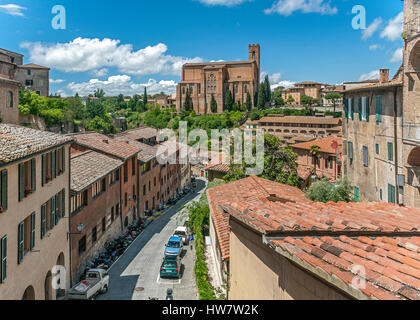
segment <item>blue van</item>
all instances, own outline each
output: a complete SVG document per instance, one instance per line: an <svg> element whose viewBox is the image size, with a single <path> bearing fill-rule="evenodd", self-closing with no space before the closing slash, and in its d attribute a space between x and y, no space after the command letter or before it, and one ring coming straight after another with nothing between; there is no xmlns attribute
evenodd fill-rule
<svg viewBox="0 0 420 320"><path fill-rule="evenodd" d="M172 236L174 237L171 237L166 245L164 253L164 256L180 256L182 248L182 238L177 236Z"/></svg>

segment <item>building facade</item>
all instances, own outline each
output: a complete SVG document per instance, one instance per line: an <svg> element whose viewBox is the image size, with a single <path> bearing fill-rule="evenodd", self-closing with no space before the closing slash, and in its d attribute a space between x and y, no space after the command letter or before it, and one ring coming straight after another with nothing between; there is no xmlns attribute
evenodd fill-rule
<svg viewBox="0 0 420 320"><path fill-rule="evenodd" d="M97 256L103 250L105 242L113 239L121 234L121 226L119 215L121 204L122 169L123 161L94 151L78 152L74 153L74 149L71 159L71 186L70 209L70 224L72 284L77 283L91 259Z"/></svg>
<svg viewBox="0 0 420 320"><path fill-rule="evenodd" d="M24 65L19 65L16 74L16 80L21 83L21 86L28 90L34 91L36 93L41 96L48 97L49 95L49 76L50 68L34 64L26 64Z"/></svg>
<svg viewBox="0 0 420 320"><path fill-rule="evenodd" d="M402 118L403 126L403 138L402 153L403 173L405 181L404 192L404 203L413 206L420 207L420 0L405 0L404 19L404 32L403 65L403 114Z"/></svg>
<svg viewBox="0 0 420 320"><path fill-rule="evenodd" d="M15 78L16 73L17 69L17 64L19 56L11 52L1 49L0 50L0 117L1 121L0 122L16 124L19 124L19 115L18 106L19 100L19 92L20 84Z"/></svg>
<svg viewBox="0 0 420 320"><path fill-rule="evenodd" d="M226 93L229 89L235 103L245 104L249 92L251 99L252 106L254 106L254 100L258 91L260 72L260 46L253 44L249 46L249 57L248 61L219 62L199 63L188 63L183 66L182 75L182 80L177 86L176 107L178 112L182 109L188 92L193 106L193 110L198 114L211 114L210 105L213 96L217 104L217 113L223 113Z"/></svg>
<svg viewBox="0 0 420 320"><path fill-rule="evenodd" d="M0 199L0 240L1 244L0 289L0 299L20 299L53 300L64 295L70 284L69 229L69 219L70 150L71 138L55 134L8 124L0 124L0 170L1 174ZM62 272L60 276L60 282L63 288L53 288L53 277ZM54 266L62 266L66 270L53 270Z"/></svg>

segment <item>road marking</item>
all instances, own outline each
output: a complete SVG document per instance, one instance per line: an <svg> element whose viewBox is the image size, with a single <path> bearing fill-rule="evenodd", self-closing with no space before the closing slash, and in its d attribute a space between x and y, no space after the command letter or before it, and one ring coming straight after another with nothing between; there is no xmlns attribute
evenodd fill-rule
<svg viewBox="0 0 420 320"><path fill-rule="evenodd" d="M181 280L183 279L179 279L176 281L169 281L171 280L165 281L161 279L163 278L160 278L160 273L158 273L158 275L156 283L160 284L171 285L177 284L181 284Z"/></svg>

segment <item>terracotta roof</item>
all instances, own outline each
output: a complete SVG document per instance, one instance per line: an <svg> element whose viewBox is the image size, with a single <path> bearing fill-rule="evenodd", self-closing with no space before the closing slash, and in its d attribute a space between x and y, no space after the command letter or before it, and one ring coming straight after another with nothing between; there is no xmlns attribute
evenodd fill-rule
<svg viewBox="0 0 420 320"><path fill-rule="evenodd" d="M210 67L214 65L216 66L225 65L245 64L251 64L255 61L219 61L217 62L207 62L191 63L187 63L182 66L187 67L192 67L199 66Z"/></svg>
<svg viewBox="0 0 420 320"><path fill-rule="evenodd" d="M291 193L296 199L290 198L282 189L288 186L272 186L279 191L276 196L267 197L261 188L268 189L268 183L262 183L260 187L254 188L249 180L245 179L238 183L244 185L239 190L233 186L219 187L217 195L213 189L208 190L209 200L213 202L211 211L222 216L218 221L228 221L227 214L246 225L256 232L261 234L274 245L277 252L305 269L358 299L420 299L420 209L403 207L387 203L317 203L304 199L297 199L298 195L304 195L299 190ZM366 272L366 287L358 289L351 286L356 272L353 267L362 266ZM230 241L225 237L224 242Z"/></svg>
<svg viewBox="0 0 420 320"><path fill-rule="evenodd" d="M147 139L155 137L158 135L158 130L153 128L147 127L140 127L142 128L138 128L126 131L122 133L117 135L118 136L123 136L128 137L135 140L142 139Z"/></svg>
<svg viewBox="0 0 420 320"><path fill-rule="evenodd" d="M271 117L264 117L259 120L259 124L264 123L294 123L298 124L302 123L313 124L328 124L339 125L339 124L341 120L340 118L319 117L307 116L286 116L282 117L275 116Z"/></svg>
<svg viewBox="0 0 420 320"><path fill-rule="evenodd" d="M38 152L41 152L55 146L71 143L74 140L70 137L50 132L37 130L30 128L9 124L0 124L0 164L5 164Z"/></svg>
<svg viewBox="0 0 420 320"><path fill-rule="evenodd" d="M156 158L157 151L157 147L155 146L151 146L133 139L131 139L129 135L127 136L115 136L115 139L122 142L127 143L133 146L140 148L140 150L137 154L138 160L142 161L142 162L146 163L155 158Z"/></svg>
<svg viewBox="0 0 420 320"><path fill-rule="evenodd" d="M402 86L402 81L398 80L391 80L391 81L384 83L377 82L377 83L372 84L364 86L348 89L343 92L345 93L351 92L364 90L379 89L386 88L398 86Z"/></svg>
<svg viewBox="0 0 420 320"><path fill-rule="evenodd" d="M229 164L225 164L221 163L219 164L211 165L206 166L205 170L210 171L220 172L225 173L229 172L230 166Z"/></svg>
<svg viewBox="0 0 420 320"><path fill-rule="evenodd" d="M324 153L336 154L336 149L332 149L332 145L335 140L338 144L338 153L341 153L342 149L342 138L338 137L329 137L327 138L322 139L306 142L300 143L292 145L292 149L293 148L308 150L314 145L321 147L320 151Z"/></svg>
<svg viewBox="0 0 420 320"><path fill-rule="evenodd" d="M50 70L50 68L35 64L27 64L23 65L20 65L19 68L28 69L41 69Z"/></svg>
<svg viewBox="0 0 420 320"><path fill-rule="evenodd" d="M93 151L88 151L83 153L77 154L71 158L71 191L77 193L82 191L100 179L101 179L123 165L123 162L100 153Z"/></svg>
<svg viewBox="0 0 420 320"><path fill-rule="evenodd" d="M75 138L77 144L93 150L103 152L119 158L125 160L133 156L140 151L140 148L118 140L109 137L105 135L98 133L90 132L88 133L72 134L68 136Z"/></svg>
<svg viewBox="0 0 420 320"><path fill-rule="evenodd" d="M265 198L275 194L284 199L289 199L293 201L307 201L302 191L296 188L276 183L272 181L253 176L248 178L212 188L207 191L208 200L211 211L212 218L215 228L223 259L229 258L230 243L229 238L229 214L222 209L222 206L234 203L252 203L261 198Z"/></svg>

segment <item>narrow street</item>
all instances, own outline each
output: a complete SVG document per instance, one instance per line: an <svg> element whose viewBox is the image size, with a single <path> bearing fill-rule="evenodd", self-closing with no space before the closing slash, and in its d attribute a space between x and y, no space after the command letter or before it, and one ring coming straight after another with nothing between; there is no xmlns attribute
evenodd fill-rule
<svg viewBox="0 0 420 320"><path fill-rule="evenodd" d="M188 215L187 210L181 207L198 200L205 190L206 184L205 180L197 179L197 185L196 192L186 196L160 216L149 224L146 228L131 245L123 255L119 258L109 270L110 280L109 289L107 293L97 297L98 300L147 300L150 298L157 298L164 301L166 297L166 292L168 288L173 289L173 295L175 300L194 300L198 299L194 273L195 252L191 250L189 246L184 247L182 262L183 266L180 279L161 279L159 275L160 266L162 262L165 245L173 233L177 226L183 225L186 220Z"/></svg>

